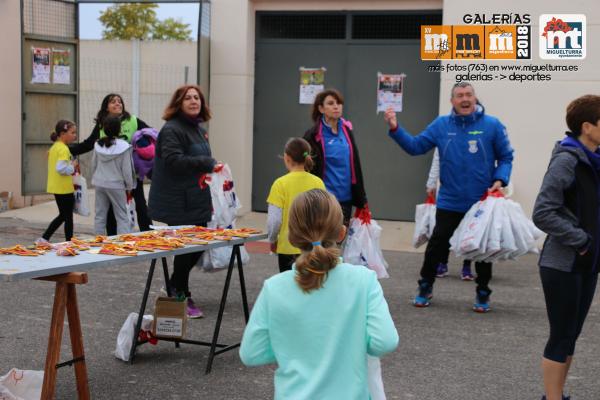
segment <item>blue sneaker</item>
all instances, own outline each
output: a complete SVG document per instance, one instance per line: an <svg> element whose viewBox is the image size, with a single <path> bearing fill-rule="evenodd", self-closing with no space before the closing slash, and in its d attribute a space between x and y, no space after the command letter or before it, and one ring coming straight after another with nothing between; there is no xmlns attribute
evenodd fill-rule
<svg viewBox="0 0 600 400"><path fill-rule="evenodd" d="M490 295L492 291L486 290L477 290L476 295L476 299L473 308L474 311L480 313L486 313L490 311L489 300Z"/></svg>
<svg viewBox="0 0 600 400"><path fill-rule="evenodd" d="M436 276L436 277L441 278L442 278L448 275L448 268L447 264L441 263L439 263L437 267Z"/></svg>
<svg viewBox="0 0 600 400"><path fill-rule="evenodd" d="M470 263L464 263L461 272L461 280L466 281L472 281L475 279L474 276L471 271Z"/></svg>
<svg viewBox="0 0 600 400"><path fill-rule="evenodd" d="M562 396L562 400L569 400L572 398L569 396L565 396L564 393ZM544 395L541 400L547 400L546 396Z"/></svg>
<svg viewBox="0 0 600 400"><path fill-rule="evenodd" d="M421 308L427 307L430 305L430 301L433 296L432 291L432 285L425 281L419 283L417 294L413 302L413 306Z"/></svg>

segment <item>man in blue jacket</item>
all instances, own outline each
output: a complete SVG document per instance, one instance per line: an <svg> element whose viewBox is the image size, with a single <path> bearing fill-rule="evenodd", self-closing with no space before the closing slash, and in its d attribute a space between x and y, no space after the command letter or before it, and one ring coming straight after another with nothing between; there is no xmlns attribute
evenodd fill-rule
<svg viewBox="0 0 600 400"><path fill-rule="evenodd" d="M391 108L385 112L385 119L390 128L389 134L409 155L422 155L437 146L440 159L440 180L441 184L437 200L436 225L427 246L418 284L418 291L414 301L415 307L428 307L432 297L437 265L449 251L449 240L465 214L487 191L495 191L508 184L512 167L513 153L505 127L497 118L485 114L483 106L478 102L472 85L466 81L454 85L451 92L451 101L453 108L450 114L438 117L418 135L412 136L398 124L395 113ZM492 263L478 262L475 265L477 276L476 300L473 309L477 312L489 312L489 298L492 291L488 285L492 275Z"/></svg>

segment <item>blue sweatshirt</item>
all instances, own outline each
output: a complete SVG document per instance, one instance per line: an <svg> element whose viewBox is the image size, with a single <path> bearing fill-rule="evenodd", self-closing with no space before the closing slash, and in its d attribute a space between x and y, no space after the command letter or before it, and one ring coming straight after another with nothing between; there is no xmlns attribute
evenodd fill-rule
<svg viewBox="0 0 600 400"><path fill-rule="evenodd" d="M457 212L465 212L482 197L488 188L497 180L502 181L504 186L508 184L512 167L513 151L505 128L497 118L485 114L483 106L478 105L475 112L466 116L459 115L453 111L448 115L438 117L418 135L412 136L399 125L395 131L389 131L389 135L410 155L420 155L426 153L435 147L439 149L440 165L440 179L441 185L437 201L437 208Z"/></svg>

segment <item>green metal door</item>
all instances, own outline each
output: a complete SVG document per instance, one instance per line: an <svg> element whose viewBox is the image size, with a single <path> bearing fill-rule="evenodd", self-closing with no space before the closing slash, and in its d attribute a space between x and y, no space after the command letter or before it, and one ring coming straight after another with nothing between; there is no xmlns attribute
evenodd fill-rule
<svg viewBox="0 0 600 400"><path fill-rule="evenodd" d="M325 86L339 89L345 97L344 116L352 122L360 157L369 204L375 218L394 220L414 220L415 205L425 199L425 184L433 152L421 157L410 157L388 137L382 115L376 113L377 73L406 73L403 112L399 114L399 120L410 132L419 133L438 113L439 75L427 72L427 66L433 64L420 61L419 42L413 36L420 33L420 24L441 24L441 15L412 13L393 16L343 14L345 26L336 33L331 31L339 20L332 20L327 24L315 22L315 18L324 18L323 15L297 14L283 14L279 22L277 14L259 13L257 17L257 34L256 51L252 210L267 211L266 199L271 185L275 179L286 172L283 163L277 156L282 154L284 143L289 137L302 135L311 125L310 114L311 106L299 104L299 67L326 67ZM295 23L299 25L298 32L289 27ZM269 28L263 27L265 15ZM318 39L319 32L328 39ZM391 26L388 31L380 32L386 26Z"/></svg>
<svg viewBox="0 0 600 400"><path fill-rule="evenodd" d="M22 95L22 186L23 196L46 193L47 161L47 152L51 145L50 136L56 122L61 119L65 119L77 122L78 110L78 52L77 5L75 1L61 0L21 0L22 10Z"/></svg>

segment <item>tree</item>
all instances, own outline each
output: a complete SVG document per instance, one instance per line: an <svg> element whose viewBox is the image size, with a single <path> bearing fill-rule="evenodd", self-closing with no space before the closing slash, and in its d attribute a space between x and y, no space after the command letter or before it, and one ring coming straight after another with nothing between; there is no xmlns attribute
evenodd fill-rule
<svg viewBox="0 0 600 400"><path fill-rule="evenodd" d="M168 18L163 21L158 20L155 9L159 6L155 3L131 3L114 5L102 12L99 18L104 27L102 34L103 39L110 40L128 40L135 39L146 40L150 39L165 40L191 40L191 30L188 25L172 18Z"/></svg>
<svg viewBox="0 0 600 400"><path fill-rule="evenodd" d="M191 29L189 29L189 24L185 24L178 20L172 18L168 18L163 21L159 21L155 24L153 33L152 34L152 39L157 40L178 40L182 41L191 39Z"/></svg>

